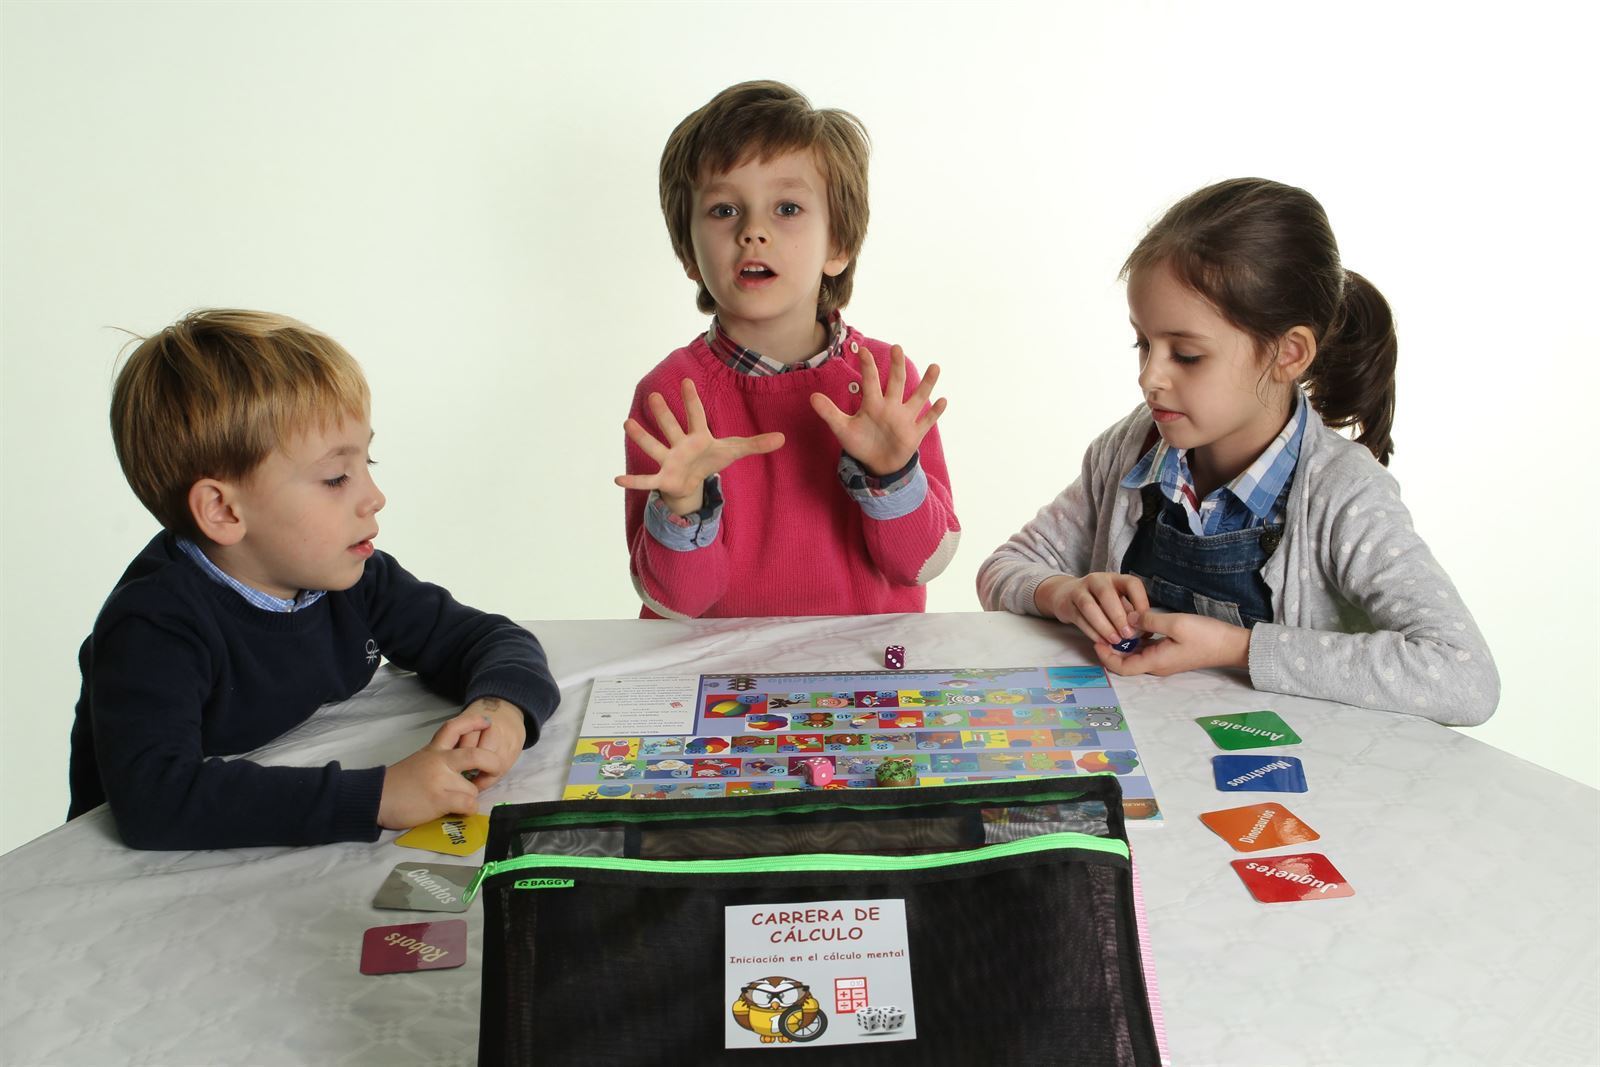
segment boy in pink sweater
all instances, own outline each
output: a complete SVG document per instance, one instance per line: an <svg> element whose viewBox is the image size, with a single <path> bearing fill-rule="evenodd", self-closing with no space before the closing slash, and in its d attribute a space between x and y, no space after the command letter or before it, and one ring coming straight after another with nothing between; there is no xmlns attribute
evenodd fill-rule
<svg viewBox="0 0 1600 1067"><path fill-rule="evenodd" d="M647 618L860 614L923 611L926 583L944 570L960 539L936 423L947 403L931 402L937 365L922 380L898 347L868 339L841 319L867 222L867 140L860 122L842 110L817 110L789 86L765 81L735 84L681 122L668 140L660 165L660 198L675 252L699 290L698 307L714 316L707 332L669 355L640 382L626 424L626 526L633 578Z"/></svg>

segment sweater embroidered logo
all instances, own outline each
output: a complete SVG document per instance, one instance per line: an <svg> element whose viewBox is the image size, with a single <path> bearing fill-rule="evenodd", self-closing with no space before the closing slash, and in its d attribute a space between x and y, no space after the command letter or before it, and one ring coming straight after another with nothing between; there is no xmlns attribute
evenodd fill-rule
<svg viewBox="0 0 1600 1067"><path fill-rule="evenodd" d="M374 639L369 638L365 644L366 660L367 664L372 664L376 662L380 654L380 651Z"/></svg>

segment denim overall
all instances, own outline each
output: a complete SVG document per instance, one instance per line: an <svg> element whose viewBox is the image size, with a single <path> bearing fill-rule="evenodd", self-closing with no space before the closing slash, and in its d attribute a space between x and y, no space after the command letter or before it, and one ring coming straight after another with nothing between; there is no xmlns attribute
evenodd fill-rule
<svg viewBox="0 0 1600 1067"><path fill-rule="evenodd" d="M1272 593L1259 573L1282 539L1283 523L1205 536L1191 534L1183 505L1166 498L1156 483L1142 487L1143 510L1135 536L1122 561L1122 571L1143 579L1152 606L1178 612L1198 614L1245 627L1273 619ZM1274 508L1283 509L1290 489L1286 484Z"/></svg>

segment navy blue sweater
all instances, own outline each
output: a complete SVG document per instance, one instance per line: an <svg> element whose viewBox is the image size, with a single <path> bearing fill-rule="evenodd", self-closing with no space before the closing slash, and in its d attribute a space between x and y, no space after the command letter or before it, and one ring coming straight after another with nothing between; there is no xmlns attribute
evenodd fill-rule
<svg viewBox="0 0 1600 1067"><path fill-rule="evenodd" d="M345 770L336 761L321 767L265 767L248 761L211 758L252 751L306 720L322 704L349 698L371 681L380 656L417 673L431 689L464 705L482 697L499 697L523 709L530 746L561 697L534 635L504 617L486 614L457 603L442 587L419 581L383 552L375 552L354 588L330 592L309 608L293 613L265 612L206 575L164 532L149 543L121 577L79 653L83 682L72 734L70 819L108 800L123 841L138 849L196 849L264 845L300 845L375 838L385 767Z"/></svg>

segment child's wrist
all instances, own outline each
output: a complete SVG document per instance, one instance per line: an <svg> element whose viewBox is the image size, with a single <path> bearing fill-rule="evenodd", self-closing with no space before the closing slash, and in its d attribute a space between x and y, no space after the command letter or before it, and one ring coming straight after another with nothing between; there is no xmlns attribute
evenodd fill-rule
<svg viewBox="0 0 1600 1067"><path fill-rule="evenodd" d="M679 517L686 516L700 511L704 505L704 492L703 483L689 493L681 496L674 495L661 492L660 496L663 503L671 513Z"/></svg>
<svg viewBox="0 0 1600 1067"><path fill-rule="evenodd" d="M1231 639L1228 658L1224 666L1248 670L1250 647L1252 632L1248 627L1233 627L1234 633L1230 635Z"/></svg>

